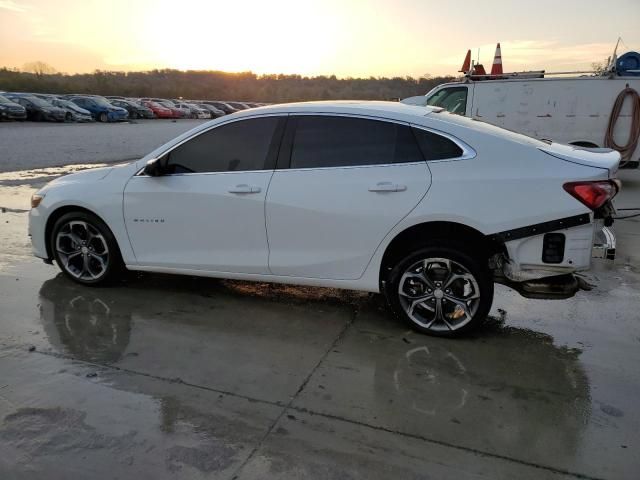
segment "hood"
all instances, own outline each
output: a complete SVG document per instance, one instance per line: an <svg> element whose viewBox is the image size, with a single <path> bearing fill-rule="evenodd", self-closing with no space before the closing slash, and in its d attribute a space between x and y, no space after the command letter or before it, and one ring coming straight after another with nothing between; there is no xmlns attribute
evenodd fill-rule
<svg viewBox="0 0 640 480"><path fill-rule="evenodd" d="M58 185L67 183L88 182L101 180L111 173L114 167L102 167L100 168L95 168L63 176L50 182L48 185Z"/></svg>
<svg viewBox="0 0 640 480"><path fill-rule="evenodd" d="M91 112L85 109L78 106L74 106L74 107L69 106L69 110L70 109L79 114L90 116L91 114Z"/></svg>
<svg viewBox="0 0 640 480"><path fill-rule="evenodd" d="M0 108L5 108L11 110L21 111L26 110L24 109L26 108L19 104L15 103L0 103Z"/></svg>
<svg viewBox="0 0 640 480"><path fill-rule="evenodd" d="M609 171L611 177L617 172L621 157L619 152L608 148L591 148L553 143L539 148L543 152L566 161L578 164L585 166L605 169Z"/></svg>

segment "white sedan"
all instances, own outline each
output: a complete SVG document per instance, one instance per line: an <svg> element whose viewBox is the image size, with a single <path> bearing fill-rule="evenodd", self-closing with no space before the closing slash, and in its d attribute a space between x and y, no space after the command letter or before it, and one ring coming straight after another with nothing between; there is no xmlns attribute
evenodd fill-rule
<svg viewBox="0 0 640 480"><path fill-rule="evenodd" d="M480 324L490 310L495 282L506 284L528 297L567 298L580 288L573 274L589 268L592 256L613 258L615 238L607 228L613 213L611 200L618 190L619 153L547 143L436 109L386 102L316 102L271 106L243 111L203 124L128 165L96 169L63 177L50 183L33 196L29 227L35 255L56 263L69 278L84 285L104 284L117 278L125 269L132 270L343 288L385 293L393 312L421 332L444 336L458 335Z"/></svg>

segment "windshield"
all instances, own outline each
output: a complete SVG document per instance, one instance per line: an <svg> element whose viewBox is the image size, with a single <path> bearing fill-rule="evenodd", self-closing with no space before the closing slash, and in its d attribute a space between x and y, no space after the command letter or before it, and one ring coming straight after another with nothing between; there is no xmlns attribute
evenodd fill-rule
<svg viewBox="0 0 640 480"><path fill-rule="evenodd" d="M435 93L435 94L428 98L427 105L445 108L448 112L464 115L466 109L467 91L467 87L455 87L451 88L445 88Z"/></svg>
<svg viewBox="0 0 640 480"><path fill-rule="evenodd" d="M37 106L44 107L53 107L50 103L39 98L34 96L23 96L25 97L21 97L26 99L32 103Z"/></svg>
<svg viewBox="0 0 640 480"><path fill-rule="evenodd" d="M100 106L107 107L113 107L113 105L111 104L106 100L102 98L98 97L92 97L92 98L95 102L97 104Z"/></svg>

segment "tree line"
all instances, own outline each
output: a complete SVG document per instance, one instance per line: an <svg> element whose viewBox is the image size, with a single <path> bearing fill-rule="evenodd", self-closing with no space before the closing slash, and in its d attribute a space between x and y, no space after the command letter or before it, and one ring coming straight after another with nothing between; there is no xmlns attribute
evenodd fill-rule
<svg viewBox="0 0 640 480"><path fill-rule="evenodd" d="M279 102L348 99L389 100L424 94L438 84L453 80L453 77L400 77L338 78L334 76L307 76L284 74L257 75L251 72L232 73L219 71L184 71L168 69L133 72L98 71L92 73L72 74L57 73L43 68L28 72L0 67L0 90L40 93L86 93L104 95L117 95L129 97L147 97L250 101L275 103Z"/></svg>

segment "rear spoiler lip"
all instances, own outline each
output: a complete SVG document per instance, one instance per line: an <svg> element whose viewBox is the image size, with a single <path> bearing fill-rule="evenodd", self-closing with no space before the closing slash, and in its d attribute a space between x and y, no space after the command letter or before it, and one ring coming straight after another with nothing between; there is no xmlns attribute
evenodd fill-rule
<svg viewBox="0 0 640 480"><path fill-rule="evenodd" d="M610 177L613 177L618 171L621 158L619 152L617 162L611 167L595 165L587 161L583 161L579 158L573 157L556 152L551 151L543 147L539 147L538 150L557 159L583 166L601 169L607 171ZM596 152L605 154L606 153L616 152L615 150L606 148L599 148L573 147L577 150Z"/></svg>

